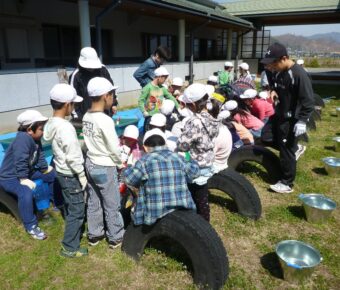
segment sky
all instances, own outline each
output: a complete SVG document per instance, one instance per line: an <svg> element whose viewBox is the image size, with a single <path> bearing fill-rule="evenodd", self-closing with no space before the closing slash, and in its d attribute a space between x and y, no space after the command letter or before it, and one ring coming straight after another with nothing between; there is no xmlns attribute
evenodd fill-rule
<svg viewBox="0 0 340 290"><path fill-rule="evenodd" d="M310 36L314 34L324 33L335 32L339 32L340 34L340 24L325 24L321 25L305 25L283 26L279 26L265 27L265 29L270 29L271 31L271 35L273 36L280 35L288 33L305 36ZM235 2L235 0L212 0L215 2L220 3Z"/></svg>

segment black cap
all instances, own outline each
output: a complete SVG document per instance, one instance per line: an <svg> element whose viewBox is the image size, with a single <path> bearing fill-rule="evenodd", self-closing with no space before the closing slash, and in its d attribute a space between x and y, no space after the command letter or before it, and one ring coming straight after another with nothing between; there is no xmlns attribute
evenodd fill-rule
<svg viewBox="0 0 340 290"><path fill-rule="evenodd" d="M288 56L288 54L286 48L286 47L279 43L275 43L271 45L268 48L264 58L260 62L266 65L266 64L270 64L279 59L283 56Z"/></svg>

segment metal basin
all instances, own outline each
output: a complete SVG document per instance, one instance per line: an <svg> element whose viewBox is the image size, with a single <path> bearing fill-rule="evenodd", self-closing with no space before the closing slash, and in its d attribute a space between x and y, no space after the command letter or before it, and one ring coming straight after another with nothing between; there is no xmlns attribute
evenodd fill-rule
<svg viewBox="0 0 340 290"><path fill-rule="evenodd" d="M334 137L333 140L335 144L335 146L334 144L335 150L336 152L340 152L340 136L336 136L338 137Z"/></svg>
<svg viewBox="0 0 340 290"><path fill-rule="evenodd" d="M299 241L293 240L280 241L282 242L277 244L276 249L276 253L279 258L280 264L282 268L283 272L284 279L288 281L301 281L309 277L313 271L316 266L323 260L319 252L311 246L305 243Z"/></svg>
<svg viewBox="0 0 340 290"><path fill-rule="evenodd" d="M310 193L312 194L305 194L301 193L298 198L302 201L303 205L306 215L307 221L312 222L323 222L328 219L332 212L336 207L336 203L322 194Z"/></svg>
<svg viewBox="0 0 340 290"><path fill-rule="evenodd" d="M324 161L325 167L325 168L328 174L334 176L340 175L340 158L332 157L327 157L322 159L323 163Z"/></svg>

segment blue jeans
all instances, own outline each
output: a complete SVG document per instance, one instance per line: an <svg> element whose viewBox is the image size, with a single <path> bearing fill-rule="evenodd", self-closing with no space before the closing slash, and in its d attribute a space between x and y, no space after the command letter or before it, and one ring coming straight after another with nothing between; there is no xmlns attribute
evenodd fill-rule
<svg viewBox="0 0 340 290"><path fill-rule="evenodd" d="M91 238L104 236L106 234L107 239L112 242L118 242L122 240L124 233L124 224L122 216L120 212L120 198L118 178L116 167L110 166L102 166L94 164L87 157L85 164L88 180L88 199L87 210L88 232L88 237Z"/></svg>
<svg viewBox="0 0 340 290"><path fill-rule="evenodd" d="M18 200L18 205L19 213L21 217L23 224L26 230L30 230L34 226L38 224L37 219L34 213L34 209L33 196L32 190L27 186L20 184L20 179L16 178L5 180L0 180L0 185L4 190L17 196ZM51 189L53 188L53 184L55 177L55 172L54 170L47 174L44 174L38 171L34 172L30 177L31 180L41 179L45 182L49 184L49 188Z"/></svg>
<svg viewBox="0 0 340 290"><path fill-rule="evenodd" d="M81 231L84 220L85 210L84 194L77 176L70 176L57 173L57 177L61 187L64 201L65 228L64 233L64 237L62 241L62 244L65 249L69 251L77 251L80 246Z"/></svg>

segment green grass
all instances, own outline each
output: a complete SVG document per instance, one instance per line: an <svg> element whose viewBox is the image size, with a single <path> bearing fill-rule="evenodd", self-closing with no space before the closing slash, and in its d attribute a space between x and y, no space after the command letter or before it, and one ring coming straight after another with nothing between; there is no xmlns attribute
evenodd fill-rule
<svg viewBox="0 0 340 290"><path fill-rule="evenodd" d="M230 266L230 274L224 289L338 289L340 284L340 215L339 210L334 211L331 218L323 224L312 224L306 221L302 207L297 197L300 192L321 192L340 203L339 191L340 185L340 178L325 175L321 158L327 156L336 156L340 157L340 153L333 151L331 138L340 132L339 119L333 115L335 108L340 106L340 100L333 100L322 110L322 121L317 122L317 131L311 132L307 150L298 163L297 177L294 194L282 195L268 191L268 183L263 178L268 174L261 169L252 165L245 168L244 174L254 184L260 195L263 210L261 219L255 222L244 218L227 209L232 206L232 201L219 192L214 192L211 199L211 223L218 233L227 249ZM0 213L0 267L1 271L0 280L1 289L164 289L196 289L186 266L174 258L165 255L157 250L148 249L138 264L119 250L109 250L107 244L103 241L97 247L89 248L89 257L77 259L69 259L59 256L60 242L63 232L63 221L58 213L51 212L56 221L52 224L40 224L50 237L45 241L34 241L24 231L21 225L8 214ZM284 281L274 252L276 244L285 239L296 239L311 244L319 250L324 259L309 279L300 285ZM82 244L87 245L84 238Z"/></svg>

